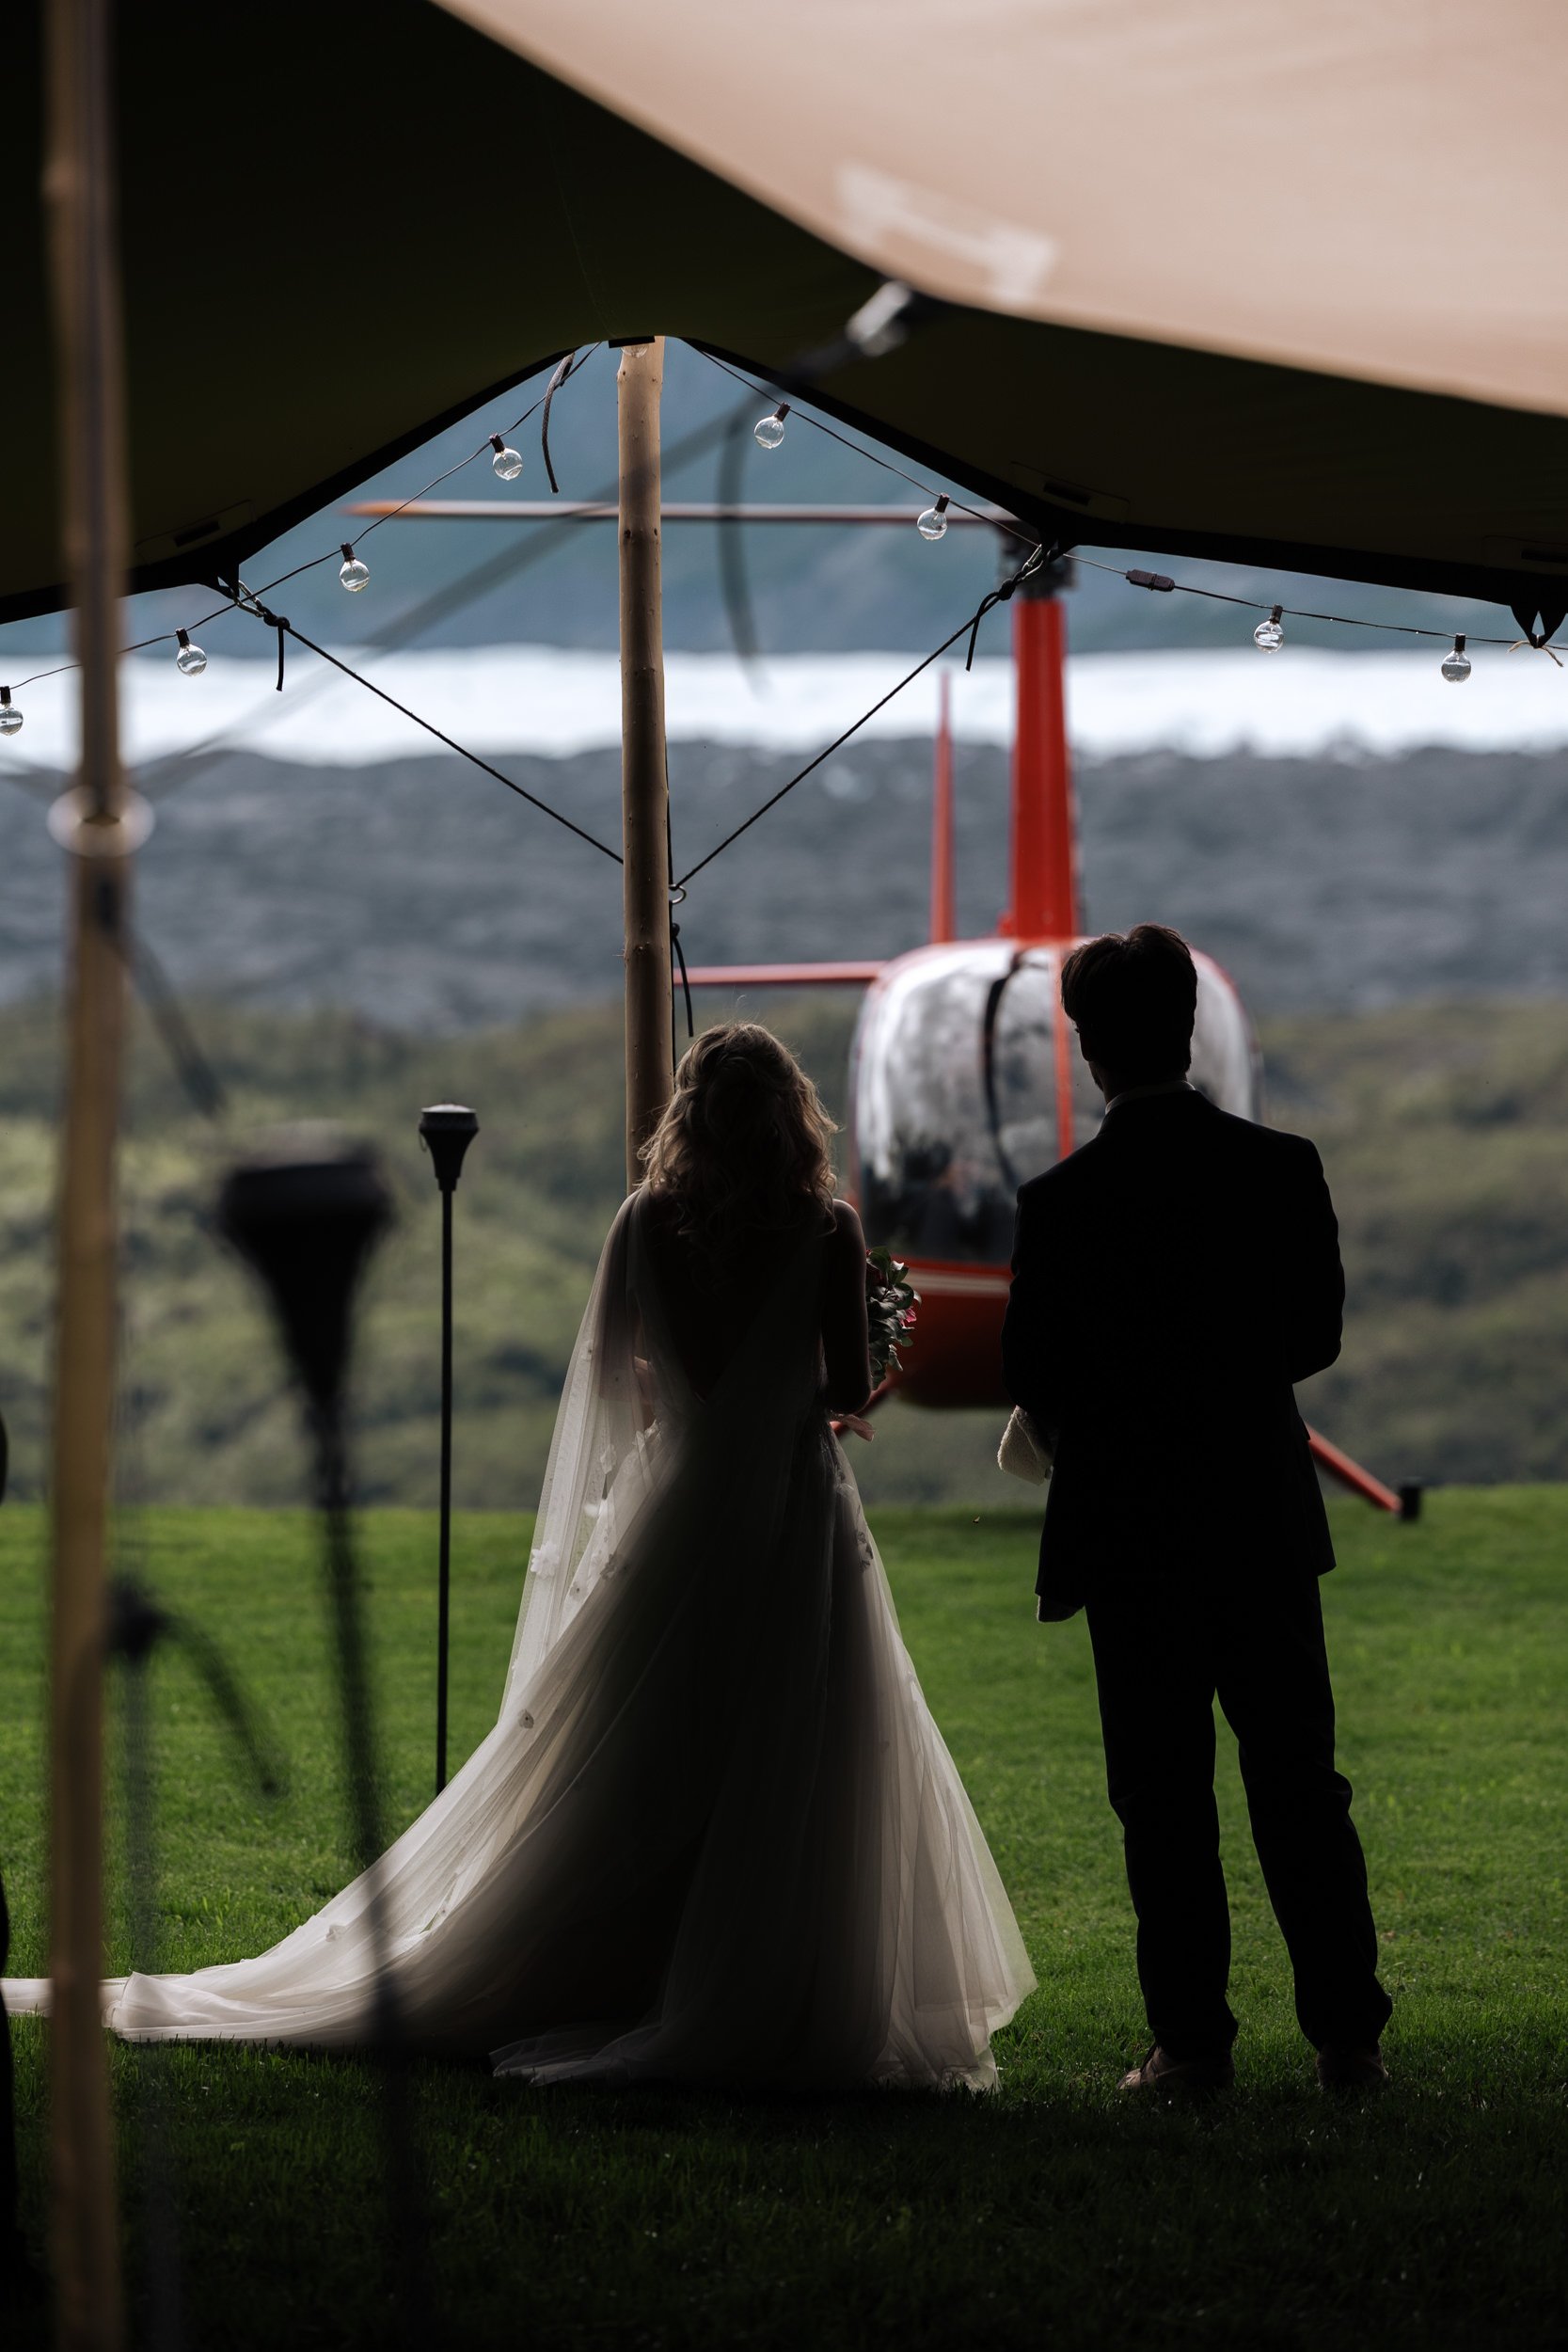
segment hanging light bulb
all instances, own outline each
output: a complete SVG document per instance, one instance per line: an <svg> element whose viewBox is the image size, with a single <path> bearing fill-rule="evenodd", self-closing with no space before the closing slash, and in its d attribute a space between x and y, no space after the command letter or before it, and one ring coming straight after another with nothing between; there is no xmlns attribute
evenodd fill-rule
<svg viewBox="0 0 1568 2352"><path fill-rule="evenodd" d="M789 413L789 405L782 402L775 411L758 421L753 429L753 437L758 447L765 451L771 451L779 447L784 437L784 421Z"/></svg>
<svg viewBox="0 0 1568 2352"><path fill-rule="evenodd" d="M10 736L20 731L24 723L24 714L12 705L11 691L8 687L0 687L0 735Z"/></svg>
<svg viewBox="0 0 1568 2352"><path fill-rule="evenodd" d="M188 631L180 628L176 632L177 640L176 665L182 674L192 676L200 675L208 665L208 658L201 647L192 643Z"/></svg>
<svg viewBox="0 0 1568 2352"><path fill-rule="evenodd" d="M499 479L508 482L515 480L523 470L524 461L520 453L507 444L499 434L491 434L490 442L493 450L492 469Z"/></svg>
<svg viewBox="0 0 1568 2352"><path fill-rule="evenodd" d="M370 577L369 566L356 555L354 548L350 543L341 543L341 550L344 560L338 576L341 586L350 593L357 593L368 583Z"/></svg>
<svg viewBox="0 0 1568 2352"><path fill-rule="evenodd" d="M1441 675L1449 683L1463 683L1471 676L1472 664L1465 651L1465 635L1458 632L1454 638L1452 648L1441 664Z"/></svg>
<svg viewBox="0 0 1568 2352"><path fill-rule="evenodd" d="M1283 607L1277 604L1272 607L1269 618L1259 624L1254 631L1254 642L1261 650L1272 651L1279 649L1284 641L1284 632L1281 624Z"/></svg>
<svg viewBox="0 0 1568 2352"><path fill-rule="evenodd" d="M938 541L945 535L948 526L946 511L951 501L948 495L941 495L934 505L918 515L916 526L923 539L933 542Z"/></svg>

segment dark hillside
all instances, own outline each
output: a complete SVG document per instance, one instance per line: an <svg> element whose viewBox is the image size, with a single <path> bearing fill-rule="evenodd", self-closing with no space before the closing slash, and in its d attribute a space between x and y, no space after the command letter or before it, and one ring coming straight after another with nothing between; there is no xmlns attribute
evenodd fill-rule
<svg viewBox="0 0 1568 2352"><path fill-rule="evenodd" d="M1386 1475L1477 1480L1568 1477L1568 1438L1560 1406L1568 1379L1568 1009L1557 1004L1475 1003L1266 1023L1271 1117L1320 1140L1341 1213L1353 1305L1344 1359L1303 1401L1332 1435ZM475 1104L483 1126L458 1195L458 1501L481 1507L528 1507L535 1499L559 1380L620 1179L620 1016L606 1007L546 1015L516 1028L431 1042L402 1039L345 1014L264 1015L207 1007L196 1023L232 1092L235 1135L287 1117L334 1117L376 1139L394 1168L403 1215L374 1273L360 1360L361 1470L375 1500L429 1503L435 1493L438 1200L414 1130L420 1104L451 1095ZM222 1154L143 1040L127 1151L126 1492L165 1499L277 1502L299 1496L302 1457L269 1335L246 1284L202 1227ZM0 1400L12 1427L18 1492L40 1489L55 1062L54 1014L38 1005L0 1014ZM895 1412L856 1462L868 1494L886 1500L1017 1500L991 1466L995 1418ZM817 998L771 1009L839 1110L851 1004Z"/></svg>
<svg viewBox="0 0 1568 2352"><path fill-rule="evenodd" d="M1378 761L1147 756L1085 764L1079 775L1086 919L1100 929L1153 916L1174 922L1229 967L1256 1011L1353 1009L1442 997L1568 994L1568 756L1430 752ZM334 1004L406 1031L494 1028L539 1007L597 1001L618 991L621 904L617 870L473 770L443 756L368 769L307 769L243 754L166 796L137 877L138 912L151 944L183 990L255 1008L305 1010ZM702 961L893 954L926 935L931 748L922 740L850 744L697 881L681 916L689 953ZM61 961L58 859L38 808L10 799L0 871L0 1002L55 987ZM670 755L676 867L690 865L792 775L800 761L735 747L676 744ZM1001 750L959 746L957 818L959 927L989 933L1006 896L1006 760ZM619 761L613 751L499 763L520 783L602 836L619 838Z"/></svg>

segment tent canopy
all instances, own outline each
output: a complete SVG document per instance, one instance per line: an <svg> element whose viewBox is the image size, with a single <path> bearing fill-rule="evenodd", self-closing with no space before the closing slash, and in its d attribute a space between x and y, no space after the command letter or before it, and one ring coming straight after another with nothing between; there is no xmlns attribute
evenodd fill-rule
<svg viewBox="0 0 1568 2352"><path fill-rule="evenodd" d="M1237 0L796 0L788 10L738 10L706 0L462 0L461 16L421 0L328 8L278 0L259 19L227 8L186 19L133 0L119 9L120 167L135 586L211 579L448 421L575 345L660 331L770 372L832 342L881 277L895 273L952 305L887 356L834 366L815 391L822 406L1067 542L1180 551L1557 609L1568 603L1568 308L1556 220L1568 195L1568 150L1549 119L1568 54L1568 22L1544 0L1500 0L1481 29L1450 0L1323 0L1305 24ZM11 135L0 159L9 238L0 442L10 461L0 557L0 620L64 602L40 172L41 9L28 0L8 53Z"/></svg>

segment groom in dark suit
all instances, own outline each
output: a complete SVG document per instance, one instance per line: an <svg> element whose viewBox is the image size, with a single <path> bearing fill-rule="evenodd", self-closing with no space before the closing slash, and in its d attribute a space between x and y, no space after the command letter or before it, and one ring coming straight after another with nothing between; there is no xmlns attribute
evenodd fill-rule
<svg viewBox="0 0 1568 2352"><path fill-rule="evenodd" d="M1125 2090L1213 2090L1232 2080L1228 1913L1213 1789L1215 1694L1237 1739L1254 1840L1294 1971L1297 2015L1325 2088L1375 2088L1387 2080L1378 2043L1391 2006L1376 1977L1377 1944L1348 1781L1334 1767L1335 1722L1317 1580L1335 1565L1326 1518L1291 1386L1338 1358L1344 1288L1333 1205L1312 1144L1222 1113L1188 1084L1197 975L1178 933L1148 924L1078 946L1062 966L1061 1002L1108 1109L1096 1137L1022 1189L1004 1350L1006 1388L1054 1448L1037 1586L1042 1620L1065 1618L1087 1603L1112 1804L1122 1824L1142 1988L1154 2046Z"/></svg>

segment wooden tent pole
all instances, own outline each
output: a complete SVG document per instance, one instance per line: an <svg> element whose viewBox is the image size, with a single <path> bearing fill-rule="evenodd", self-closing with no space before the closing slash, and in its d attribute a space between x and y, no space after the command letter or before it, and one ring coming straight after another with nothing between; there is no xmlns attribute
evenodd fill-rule
<svg viewBox="0 0 1568 2352"><path fill-rule="evenodd" d="M641 1182L640 1153L669 1099L672 1078L670 883L661 605L659 409L664 353L663 338L624 346L617 376L620 485L619 582L623 732L623 826L626 993L626 1132L627 1190Z"/></svg>
<svg viewBox="0 0 1568 2352"><path fill-rule="evenodd" d="M119 2352L123 2341L119 2229L100 1990L103 1961L102 1875L102 1696L117 1303L116 1141L124 1022L125 971L119 946L129 883L129 859L86 851L119 841L122 794L118 736L117 663L127 542L120 332L115 230L110 0L50 0L48 203L55 321L60 460L81 695L80 844L70 876L72 908L62 1157L57 1202L57 1287L52 1481L52 2106L53 2249L58 2344L67 2352Z"/></svg>

